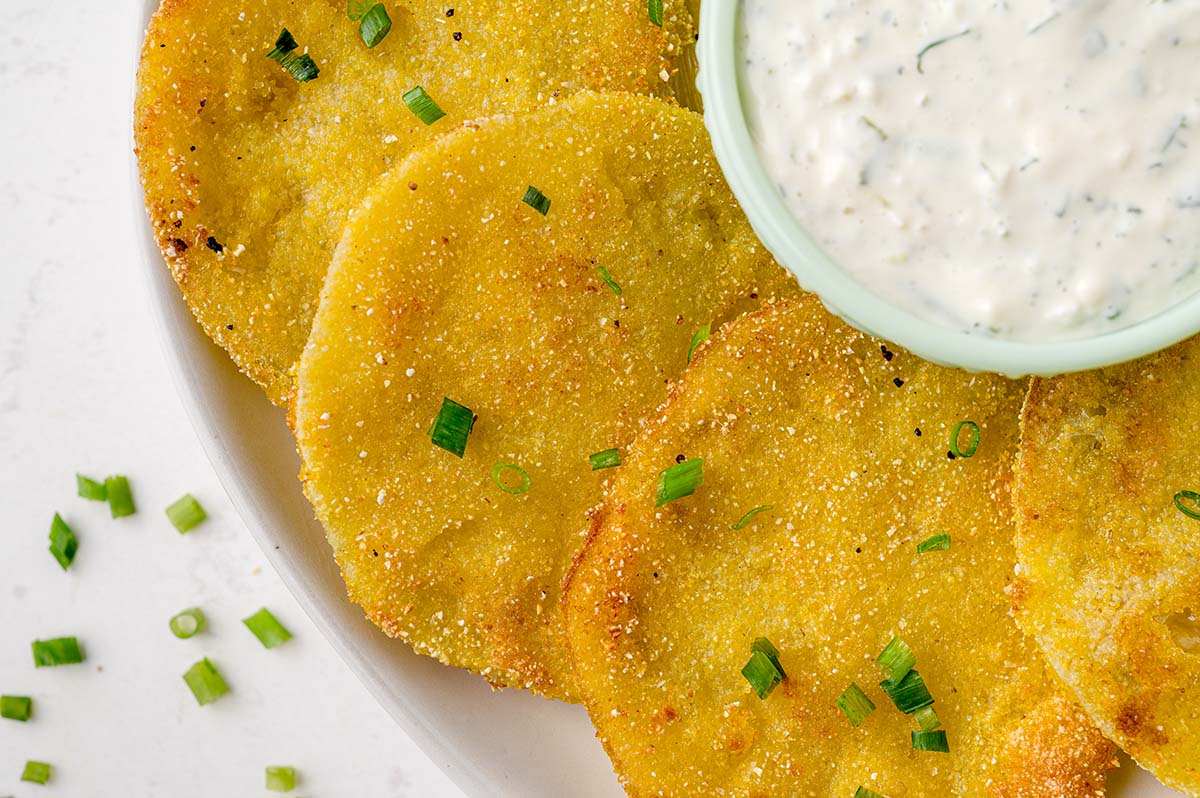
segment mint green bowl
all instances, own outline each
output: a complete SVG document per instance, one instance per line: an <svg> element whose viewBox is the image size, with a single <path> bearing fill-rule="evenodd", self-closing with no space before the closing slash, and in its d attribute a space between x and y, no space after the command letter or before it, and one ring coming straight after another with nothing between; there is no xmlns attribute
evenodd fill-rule
<svg viewBox="0 0 1200 798"><path fill-rule="evenodd" d="M855 280L824 253L791 214L759 161L741 99L737 50L742 31L739 0L704 0L700 16L698 88L703 97L706 123L722 171L759 237L780 263L794 273L802 287L817 294L829 310L858 329L901 346L930 361L974 371L991 371L1014 377L1033 374L1046 376L1106 366L1147 355L1200 332L1200 293L1188 296L1155 316L1123 329L1087 338L1040 343L1002 340L953 329L922 318L891 304Z"/></svg>

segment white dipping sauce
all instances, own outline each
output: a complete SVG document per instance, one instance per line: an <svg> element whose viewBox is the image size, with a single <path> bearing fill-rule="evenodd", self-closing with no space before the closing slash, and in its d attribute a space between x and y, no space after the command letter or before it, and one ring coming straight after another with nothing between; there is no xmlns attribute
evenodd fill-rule
<svg viewBox="0 0 1200 798"><path fill-rule="evenodd" d="M835 262L875 293L917 315L957 328L1018 340L1067 339L1125 327L1152 315L1200 288L1200 0L1014 0L990 2L943 0L743 0L742 84L754 136L763 164L798 220Z"/></svg>

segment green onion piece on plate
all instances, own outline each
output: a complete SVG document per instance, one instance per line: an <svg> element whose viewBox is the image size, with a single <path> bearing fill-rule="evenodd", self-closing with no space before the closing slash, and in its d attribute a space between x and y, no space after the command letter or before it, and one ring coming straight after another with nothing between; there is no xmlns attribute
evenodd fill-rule
<svg viewBox="0 0 1200 798"><path fill-rule="evenodd" d="M763 505L754 508L745 513L731 528L736 531L743 529L754 521L755 517L761 513L768 512L774 509L774 505Z"/></svg>
<svg viewBox="0 0 1200 798"><path fill-rule="evenodd" d="M31 643L35 667L51 667L81 663L86 659L76 637L63 637Z"/></svg>
<svg viewBox="0 0 1200 798"><path fill-rule="evenodd" d="M619 448L613 448L597 452L589 456L589 462L593 471L616 467L621 465L621 457Z"/></svg>
<svg viewBox="0 0 1200 798"><path fill-rule="evenodd" d="M61 519L60 515L56 513L53 518L49 533L49 550L58 562L64 571L68 570L74 559L78 549L78 541L72 529Z"/></svg>
<svg viewBox="0 0 1200 798"><path fill-rule="evenodd" d="M894 637L877 658L877 662L887 681L897 683L905 677L916 665L916 657L911 648L904 640L898 637Z"/></svg>
<svg viewBox="0 0 1200 798"><path fill-rule="evenodd" d="M447 115L427 92L424 88L418 85L407 91L402 96L403 101L412 113L416 116L428 127Z"/></svg>
<svg viewBox="0 0 1200 798"><path fill-rule="evenodd" d="M392 22L383 4L377 3L362 17L359 30L361 38L368 48L372 48L379 44L387 35L391 28Z"/></svg>
<svg viewBox="0 0 1200 798"><path fill-rule="evenodd" d="M663 470L660 474L656 495L656 507L660 507L666 504L694 494L698 488L704 484L703 475L704 458L697 458L690 460L686 460Z"/></svg>
<svg viewBox="0 0 1200 798"><path fill-rule="evenodd" d="M20 781L45 785L50 780L52 773L52 766L47 763L29 760L31 761L26 761Z"/></svg>
<svg viewBox="0 0 1200 798"><path fill-rule="evenodd" d="M169 628L175 637L181 639L188 639L203 631L206 627L206 618L201 609L193 607L184 610L172 617L169 622Z"/></svg>
<svg viewBox="0 0 1200 798"><path fill-rule="evenodd" d="M936 711L932 706L928 706L921 709L914 713L914 717L922 731L932 731L938 728L942 725Z"/></svg>
<svg viewBox="0 0 1200 798"><path fill-rule="evenodd" d="M275 792L289 792L295 789L297 783L296 772L294 768L289 766L267 766L266 771L266 789Z"/></svg>
<svg viewBox="0 0 1200 798"><path fill-rule="evenodd" d="M541 191L530 184L527 189L523 197L523 202L533 208L542 215L546 217L551 206L551 200L544 195Z"/></svg>
<svg viewBox="0 0 1200 798"><path fill-rule="evenodd" d="M663 4L662 0L648 0L648 16L651 23L661 28L663 25Z"/></svg>
<svg viewBox="0 0 1200 798"><path fill-rule="evenodd" d="M308 54L296 55L294 51L299 47L292 34L284 27L275 43L274 49L266 54L268 58L275 61L289 73L298 82L306 82L315 79L319 74L319 68Z"/></svg>
<svg viewBox="0 0 1200 798"><path fill-rule="evenodd" d="M919 672L913 669L897 684L886 680L880 683L880 686L893 702L898 710L905 714L913 714L918 711L933 704L934 700Z"/></svg>
<svg viewBox="0 0 1200 798"><path fill-rule="evenodd" d="M81 474L76 473L77 490L77 494L83 498L94 501L107 501L107 491L103 482L99 482Z"/></svg>
<svg viewBox="0 0 1200 798"><path fill-rule="evenodd" d="M597 270L602 280L613 294L617 296L621 296L623 292L622 288L612 277L610 271L603 265L597 266ZM547 199L547 211L549 206ZM528 202L528 198L524 201Z"/></svg>
<svg viewBox="0 0 1200 798"><path fill-rule="evenodd" d="M769 693L787 676L779 662L779 652L767 638L757 638L752 645L752 653L750 659L742 670L742 674L751 685L760 699L765 699Z"/></svg>
<svg viewBox="0 0 1200 798"><path fill-rule="evenodd" d="M247 618L243 619L243 623L259 640L265 648L271 649L283 644L292 638L292 634L264 607L257 612Z"/></svg>
<svg viewBox="0 0 1200 798"><path fill-rule="evenodd" d="M957 423L952 429L949 442L950 450L955 457L964 458L971 458L976 452L980 443L981 433L979 425L975 421L965 420ZM960 445L963 429L967 430L966 447Z"/></svg>
<svg viewBox="0 0 1200 798"><path fill-rule="evenodd" d="M927 731L915 731L911 732L912 748L916 750L949 753L950 749L945 730Z"/></svg>
<svg viewBox="0 0 1200 798"><path fill-rule="evenodd" d="M0 696L0 718L24 722L28 721L32 715L32 698L24 696Z"/></svg>
<svg viewBox="0 0 1200 798"><path fill-rule="evenodd" d="M213 663L207 658L203 658L192 666L182 677L196 699L199 705L203 706L214 702L229 692L228 685Z"/></svg>
<svg viewBox="0 0 1200 798"><path fill-rule="evenodd" d="M847 718L852 726L857 728L862 725L866 718L876 710L875 704L870 700L856 683L851 684L834 703Z"/></svg>
<svg viewBox="0 0 1200 798"><path fill-rule="evenodd" d="M879 793L873 791L862 786L859 786L854 794L853 798L887 798Z"/></svg>
<svg viewBox="0 0 1200 798"><path fill-rule="evenodd" d="M500 462L496 462L491 469L492 479L499 488L506 493L513 495L519 495L527 492L531 486L531 478L525 470L515 464ZM513 485L507 484L503 477L507 472L517 475L517 484Z"/></svg>
<svg viewBox="0 0 1200 798"><path fill-rule="evenodd" d="M943 551L952 549L952 540L950 535L946 533L939 533L918 544L917 549L917 554L923 554L933 551Z"/></svg>
<svg viewBox="0 0 1200 798"><path fill-rule="evenodd" d="M698 328L692 337L686 361L690 364L697 348L703 343L708 340L711 334L711 323Z"/></svg>
<svg viewBox="0 0 1200 798"><path fill-rule="evenodd" d="M475 417L470 409L448 398L444 399L431 431L431 437L433 444L451 453L460 458L464 456L468 438L474 425Z"/></svg>
<svg viewBox="0 0 1200 798"><path fill-rule="evenodd" d="M206 512L196 499L190 494L186 494L166 508L166 514L172 524L181 534L189 532L208 518Z"/></svg>
<svg viewBox="0 0 1200 798"><path fill-rule="evenodd" d="M137 512L127 477L118 475L109 477L105 481L106 496L110 507L111 517L115 519L132 515Z"/></svg>
<svg viewBox="0 0 1200 798"><path fill-rule="evenodd" d="M1190 518L1200 520L1200 493L1188 490L1182 490L1175 494L1173 499L1175 507L1183 514Z"/></svg>

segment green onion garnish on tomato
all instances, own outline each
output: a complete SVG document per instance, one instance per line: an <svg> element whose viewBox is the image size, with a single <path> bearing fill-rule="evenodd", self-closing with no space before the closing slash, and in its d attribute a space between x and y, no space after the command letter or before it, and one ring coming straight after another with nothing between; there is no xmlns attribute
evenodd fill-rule
<svg viewBox="0 0 1200 798"><path fill-rule="evenodd" d="M368 48L372 48L379 44L387 35L391 28L392 22L383 4L377 3L362 17L359 28L360 36Z"/></svg>
<svg viewBox="0 0 1200 798"><path fill-rule="evenodd" d="M203 658L192 666L182 677L196 699L199 705L204 706L214 702L229 692L228 685L213 663L207 658Z"/></svg>
<svg viewBox="0 0 1200 798"><path fill-rule="evenodd" d="M491 472L492 479L499 488L506 493L513 495L518 495L528 492L531 486L531 479L528 473L520 467L512 463L498 462L493 465ZM512 484L504 478L506 474L515 475L516 483Z"/></svg>
<svg viewBox="0 0 1200 798"><path fill-rule="evenodd" d="M291 639L292 635L265 607L242 621L245 626L255 635L265 648L271 649L283 644Z"/></svg>
<svg viewBox="0 0 1200 798"><path fill-rule="evenodd" d="M542 215L546 217L551 206L551 200L544 195L541 191L530 184L527 189L523 197L523 202L533 208Z"/></svg>
<svg viewBox="0 0 1200 798"><path fill-rule="evenodd" d="M652 24L661 28L663 25L663 4L662 0L648 0L648 15L649 19Z"/></svg>
<svg viewBox="0 0 1200 798"><path fill-rule="evenodd" d="M193 607L184 610L172 617L169 622L169 627L173 635L180 639L188 639L201 632L206 628L206 618L201 609Z"/></svg>
<svg viewBox="0 0 1200 798"><path fill-rule="evenodd" d="M474 414L470 409L448 398L444 399L431 431L431 437L433 444L451 453L460 458L464 456L468 439L474 424Z"/></svg>
<svg viewBox="0 0 1200 798"><path fill-rule="evenodd" d="M918 544L917 549L917 554L923 554L933 551L943 551L952 549L952 540L950 535L946 533L939 533Z"/></svg>
<svg viewBox="0 0 1200 798"><path fill-rule="evenodd" d="M769 693L787 676L779 661L779 652L767 638L757 638L751 646L751 657L742 670L742 674L751 685L760 699L765 699Z"/></svg>
<svg viewBox="0 0 1200 798"><path fill-rule="evenodd" d="M0 717L21 722L27 722L32 717L32 698L25 696L0 696Z"/></svg>
<svg viewBox="0 0 1200 798"><path fill-rule="evenodd" d="M273 792L289 792L295 789L297 782L295 768L288 766L267 766L266 771L266 789Z"/></svg>
<svg viewBox="0 0 1200 798"><path fill-rule="evenodd" d="M909 671L907 675L898 683L885 680L879 685L893 702L898 710L905 714L913 714L918 711L933 704L934 700L919 672L915 669Z"/></svg>
<svg viewBox="0 0 1200 798"><path fill-rule="evenodd" d="M597 452L589 456L589 462L593 471L605 469L620 466L622 462L619 448L613 448Z"/></svg>
<svg viewBox="0 0 1200 798"><path fill-rule="evenodd" d="M980 427L975 421L965 420L957 423L952 429L949 441L950 451L955 457L967 459L975 455L979 445L981 436ZM960 445L963 430L967 431L966 446Z"/></svg>
<svg viewBox="0 0 1200 798"><path fill-rule="evenodd" d="M1190 518L1200 520L1200 493L1189 490L1182 490L1175 494L1173 499L1175 507L1183 514Z"/></svg>
<svg viewBox="0 0 1200 798"><path fill-rule="evenodd" d="M678 463L662 471L660 475L656 495L656 507L660 507L666 504L694 494L699 487L703 485L703 472L704 458L698 458Z"/></svg>
<svg viewBox="0 0 1200 798"><path fill-rule="evenodd" d="M774 505L763 505L754 508L746 512L731 528L736 531L741 530L751 524L759 514L768 512L774 509Z"/></svg>
<svg viewBox="0 0 1200 798"><path fill-rule="evenodd" d="M109 504L111 517L115 519L132 515L137 512L128 481L125 476L117 475L108 477L105 481L106 496Z"/></svg>
<svg viewBox="0 0 1200 798"><path fill-rule="evenodd" d="M687 362L690 364L697 348L703 343L708 340L711 334L711 323L702 326L696 330L692 338L687 357Z"/></svg>
<svg viewBox="0 0 1200 798"><path fill-rule="evenodd" d="M402 100L412 113L416 116L428 127L447 115L427 92L424 88L418 85L407 91L402 96Z"/></svg>
<svg viewBox="0 0 1200 798"><path fill-rule="evenodd" d="M835 705L846 717L854 728L860 727L867 717L877 709L874 703L870 700L856 683L852 683L844 691L839 698L835 700Z"/></svg>
<svg viewBox="0 0 1200 798"><path fill-rule="evenodd" d="M902 638L894 637L887 645L878 657L876 661L888 682L898 683L915 667L916 657L910 646Z"/></svg>
<svg viewBox="0 0 1200 798"><path fill-rule="evenodd" d="M83 498L94 501L107 501L107 491L103 482L99 482L81 474L76 473L77 489L77 494Z"/></svg>
<svg viewBox="0 0 1200 798"><path fill-rule="evenodd" d="M862 786L859 786L854 794L853 798L887 798L879 793L873 791Z"/></svg>
<svg viewBox="0 0 1200 798"><path fill-rule="evenodd" d="M914 750L949 753L950 749L945 730L926 731L922 730L911 732L912 746Z"/></svg>
<svg viewBox="0 0 1200 798"><path fill-rule="evenodd" d="M613 294L617 296L621 296L623 292L622 288L612 277L610 271L603 265L597 267L597 271L602 280ZM547 209L549 207L547 199Z"/></svg>
<svg viewBox="0 0 1200 798"><path fill-rule="evenodd" d="M165 512L173 526L182 534L192 530L207 518L206 512L196 499L190 493L185 495L167 507Z"/></svg>
<svg viewBox="0 0 1200 798"><path fill-rule="evenodd" d="M52 766L47 763L30 760L26 762L21 777L21 781L26 782L44 785L50 780L52 773Z"/></svg>
<svg viewBox="0 0 1200 798"><path fill-rule="evenodd" d="M936 711L932 705L921 709L914 713L914 718L922 731L931 731L937 729L942 725Z"/></svg>
<svg viewBox="0 0 1200 798"><path fill-rule="evenodd" d="M51 667L83 663L85 657L77 639L72 636L32 642L32 649L35 667Z"/></svg>
<svg viewBox="0 0 1200 798"><path fill-rule="evenodd" d="M275 43L274 49L266 54L268 58L275 61L283 68L298 82L308 82L319 76L319 69L311 57L306 54L297 55L294 51L299 47L292 34L284 27Z"/></svg>
<svg viewBox="0 0 1200 798"><path fill-rule="evenodd" d="M49 550L58 562L64 571L68 570L74 559L78 549L78 541L71 527L64 522L57 512L53 518L49 532Z"/></svg>

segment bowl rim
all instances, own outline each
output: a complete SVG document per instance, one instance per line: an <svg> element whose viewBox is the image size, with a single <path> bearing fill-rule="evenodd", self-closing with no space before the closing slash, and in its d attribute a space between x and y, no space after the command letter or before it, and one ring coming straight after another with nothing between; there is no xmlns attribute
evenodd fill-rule
<svg viewBox="0 0 1200 798"><path fill-rule="evenodd" d="M817 294L831 312L863 331L892 342L928 360L973 371L993 371L1012 377L1031 375L1049 376L1111 365L1148 355L1200 332L1200 290L1147 319L1119 330L1074 340L1030 342L999 339L958 330L922 318L888 302L858 282L824 253L790 212L759 159L742 102L743 89L736 63L743 0L705 0L700 13L700 34L697 46L699 66L697 84L705 105L704 118L718 162L752 226L768 250L797 277L802 287Z"/></svg>

